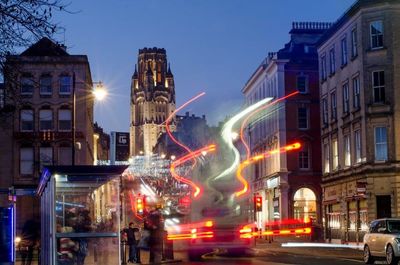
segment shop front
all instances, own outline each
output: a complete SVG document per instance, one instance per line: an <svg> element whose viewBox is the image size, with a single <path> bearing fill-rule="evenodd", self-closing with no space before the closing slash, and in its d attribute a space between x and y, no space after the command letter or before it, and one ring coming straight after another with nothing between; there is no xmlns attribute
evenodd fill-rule
<svg viewBox="0 0 400 265"><path fill-rule="evenodd" d="M368 231L368 215L366 191L366 182L358 180L324 187L323 197L323 201L325 217L324 227L326 240L340 242L362 242L364 234Z"/></svg>
<svg viewBox="0 0 400 265"><path fill-rule="evenodd" d="M41 203L41 265L49 265L66 264L70 261L81 262L77 264L121 264L120 227L120 177L127 166L53 166L43 171L37 192L40 197Z"/></svg>

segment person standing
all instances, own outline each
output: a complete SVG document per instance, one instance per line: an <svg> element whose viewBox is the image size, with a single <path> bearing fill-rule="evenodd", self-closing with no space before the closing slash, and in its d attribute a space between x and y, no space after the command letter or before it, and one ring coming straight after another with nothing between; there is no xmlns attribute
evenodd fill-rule
<svg viewBox="0 0 400 265"><path fill-rule="evenodd" d="M153 264L161 264L162 254L163 227L162 223L162 219L160 209L161 208L158 204L148 215L145 221L145 226L150 232L150 238L149 242L150 252L150 263Z"/></svg>
<svg viewBox="0 0 400 265"><path fill-rule="evenodd" d="M22 237L21 241L19 245L19 250L21 255L22 265L31 265L32 262L34 246L36 245L39 235L39 227L38 223L34 220L28 220L24 225L22 231Z"/></svg>
<svg viewBox="0 0 400 265"><path fill-rule="evenodd" d="M125 229L125 233L127 234L127 243L129 247L129 255L128 262L135 263L139 263L140 261L140 254L138 246L137 248L140 238L139 228L133 226L135 225L131 222L130 221L128 229Z"/></svg>

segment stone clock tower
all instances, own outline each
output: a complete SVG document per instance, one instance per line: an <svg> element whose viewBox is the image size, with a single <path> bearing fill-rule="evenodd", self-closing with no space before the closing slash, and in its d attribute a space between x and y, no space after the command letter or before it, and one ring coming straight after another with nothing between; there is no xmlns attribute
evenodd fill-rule
<svg viewBox="0 0 400 265"><path fill-rule="evenodd" d="M131 82L131 99L130 137L131 141L130 146L130 155L150 155L154 146L157 142L158 136L165 131L165 120L175 109L175 94L174 77L167 62L166 49L155 48L149 48L139 49L138 61ZM172 124L170 129L175 130Z"/></svg>

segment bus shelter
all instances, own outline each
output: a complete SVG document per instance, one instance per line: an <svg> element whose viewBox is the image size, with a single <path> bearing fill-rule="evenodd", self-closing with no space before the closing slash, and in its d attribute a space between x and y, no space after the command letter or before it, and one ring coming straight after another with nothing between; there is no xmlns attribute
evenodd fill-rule
<svg viewBox="0 0 400 265"><path fill-rule="evenodd" d="M41 201L41 265L85 264L89 265L104 264L121 264L120 227L120 211L121 207L120 198L121 175L125 170L127 166L48 166L43 170L37 191Z"/></svg>

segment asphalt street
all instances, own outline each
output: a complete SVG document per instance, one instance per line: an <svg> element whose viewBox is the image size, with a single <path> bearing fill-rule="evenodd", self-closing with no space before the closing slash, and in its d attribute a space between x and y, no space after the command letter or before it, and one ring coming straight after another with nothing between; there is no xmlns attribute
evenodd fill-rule
<svg viewBox="0 0 400 265"><path fill-rule="evenodd" d="M302 264L307 265L357 265L364 264L361 259L352 259L329 257L307 256L287 254L283 255L279 253L264 256L250 257L223 257L211 255L206 255L202 261L196 262L183 262L179 264L188 265L220 265L257 265L261 264L278 265L298 265Z"/></svg>

